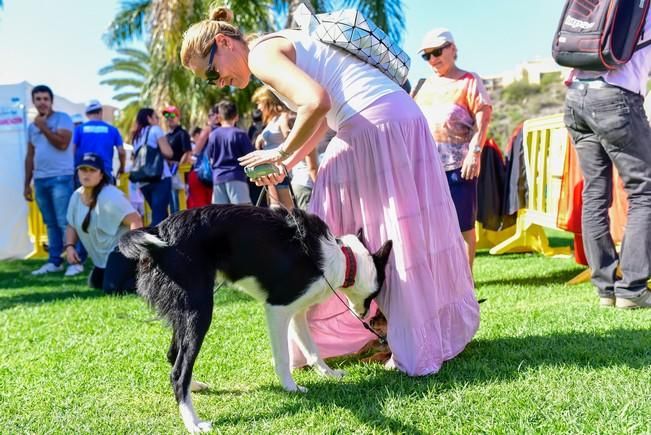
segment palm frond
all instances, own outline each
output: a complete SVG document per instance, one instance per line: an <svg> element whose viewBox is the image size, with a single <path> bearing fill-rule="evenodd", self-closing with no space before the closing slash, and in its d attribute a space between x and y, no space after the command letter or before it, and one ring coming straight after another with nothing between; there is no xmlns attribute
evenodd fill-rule
<svg viewBox="0 0 651 435"><path fill-rule="evenodd" d="M386 33L395 43L401 43L405 27L405 22L403 13L402 0L343 0L344 7L356 8L362 12L365 16L371 20Z"/></svg>
<svg viewBox="0 0 651 435"><path fill-rule="evenodd" d="M269 32L274 30L273 21L273 12L271 7L271 1L265 0L230 0L229 5L235 16L236 25L241 28L244 32Z"/></svg>
<svg viewBox="0 0 651 435"><path fill-rule="evenodd" d="M100 81L100 85L105 85L112 86L116 91L126 87L132 87L139 90L144 86L145 81L133 78L110 78Z"/></svg>
<svg viewBox="0 0 651 435"><path fill-rule="evenodd" d="M151 7L151 0L123 0L121 3L121 9L110 24L104 36L105 42L111 47L117 47L136 39L140 38L144 35L146 28L148 13Z"/></svg>
<svg viewBox="0 0 651 435"><path fill-rule="evenodd" d="M145 77L148 75L149 71L146 65L141 64L141 63L121 58L113 58L113 63L104 67L99 70L99 75L105 75L111 73L117 73L115 72L123 73L125 72L134 74L138 76Z"/></svg>
<svg viewBox="0 0 651 435"><path fill-rule="evenodd" d="M120 93L113 96L113 99L120 102L131 100L139 100L141 95L140 92L122 92L124 93Z"/></svg>
<svg viewBox="0 0 651 435"><path fill-rule="evenodd" d="M125 57L131 58L131 59L142 62L144 64L148 64L150 59L150 54L146 51L138 49L130 48L117 48L117 53Z"/></svg>

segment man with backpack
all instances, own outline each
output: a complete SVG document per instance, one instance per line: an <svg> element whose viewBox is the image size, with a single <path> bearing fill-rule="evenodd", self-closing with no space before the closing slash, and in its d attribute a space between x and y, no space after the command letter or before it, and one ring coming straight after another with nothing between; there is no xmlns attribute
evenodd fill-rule
<svg viewBox="0 0 651 435"><path fill-rule="evenodd" d="M568 79L564 121L573 140L584 177L582 223L583 242L589 265L592 270L592 282L597 287L601 306L624 308L651 308L651 292L647 285L651 272L651 130L643 108L644 96L651 67L651 48L644 43L651 38L651 20L649 16L649 1L623 3L617 8L601 8L612 2L596 1L593 16L586 15L585 10L573 9L574 1L568 0L554 44L554 56L560 64L575 67ZM613 164L621 176L628 196L629 207L625 235L619 255L610 233L608 211L612 200L613 178ZM602 31L594 52L587 52L588 45L576 43L584 33L582 29L599 30L600 25ZM629 28L622 28L622 21L612 16L621 12L633 17ZM605 20L598 18L600 12Z"/></svg>

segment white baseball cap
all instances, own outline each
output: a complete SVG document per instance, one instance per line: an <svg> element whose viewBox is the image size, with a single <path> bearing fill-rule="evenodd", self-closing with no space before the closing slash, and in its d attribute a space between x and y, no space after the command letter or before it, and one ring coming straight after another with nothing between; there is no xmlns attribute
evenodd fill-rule
<svg viewBox="0 0 651 435"><path fill-rule="evenodd" d="M422 40L420 49L419 49L418 53L421 53L428 49L437 48L442 46L448 43L454 43L454 39L451 33L448 29L444 28L437 28L430 31L426 34Z"/></svg>
<svg viewBox="0 0 651 435"><path fill-rule="evenodd" d="M94 99L89 101L86 106L85 111L87 113L101 109L102 109L102 105L98 100Z"/></svg>

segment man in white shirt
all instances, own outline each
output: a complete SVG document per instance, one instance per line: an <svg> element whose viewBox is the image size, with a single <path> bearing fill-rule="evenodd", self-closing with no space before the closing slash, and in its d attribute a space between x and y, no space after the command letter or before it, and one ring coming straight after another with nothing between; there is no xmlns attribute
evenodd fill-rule
<svg viewBox="0 0 651 435"><path fill-rule="evenodd" d="M651 293L646 285L651 273L651 131L643 106L648 77L651 70L651 47L645 47L635 52L629 62L611 71L600 73L576 70L572 72L565 103L565 123L573 140L584 177L582 221L583 242L589 265L592 270L592 282L597 288L602 306L615 306L619 308L651 308ZM608 212L612 199L612 177L613 165L617 168L628 196L629 209L625 234L619 256L610 233ZM643 34L651 38L651 18L648 13ZM621 276L616 272L619 266Z"/></svg>

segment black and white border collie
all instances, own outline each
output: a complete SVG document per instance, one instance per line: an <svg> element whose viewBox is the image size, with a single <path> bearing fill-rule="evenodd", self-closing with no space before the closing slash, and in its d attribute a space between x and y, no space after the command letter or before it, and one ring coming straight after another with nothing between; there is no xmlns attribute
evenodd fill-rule
<svg viewBox="0 0 651 435"><path fill-rule="evenodd" d="M155 227L132 231L124 235L119 242L119 249L126 257L139 260L137 290L171 325L173 332L167 358L172 366L171 381L185 426L191 432L211 430L210 422L200 421L194 410L189 392L206 385L191 380L193 367L212 318L214 285L217 272L243 291L264 304L276 373L284 390L306 392L305 388L296 384L291 375L288 333L292 335L308 363L323 375L341 377L343 372L331 369L320 356L310 334L306 318L306 309L327 299L332 293L326 281L346 296L350 309L363 318L384 283L385 269L392 245L390 240L371 255L361 240L361 234L335 238L320 218L299 210L287 211L235 205L214 205L189 210L172 215Z"/></svg>

